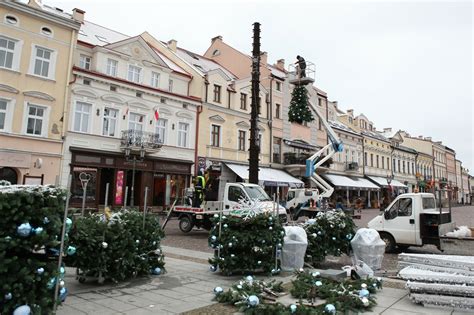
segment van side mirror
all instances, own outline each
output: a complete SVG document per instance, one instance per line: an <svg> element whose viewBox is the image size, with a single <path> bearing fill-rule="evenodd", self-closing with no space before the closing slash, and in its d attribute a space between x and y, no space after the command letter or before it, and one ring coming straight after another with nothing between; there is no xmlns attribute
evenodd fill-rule
<svg viewBox="0 0 474 315"><path fill-rule="evenodd" d="M387 220L391 219L390 218L389 211L384 211L384 218Z"/></svg>

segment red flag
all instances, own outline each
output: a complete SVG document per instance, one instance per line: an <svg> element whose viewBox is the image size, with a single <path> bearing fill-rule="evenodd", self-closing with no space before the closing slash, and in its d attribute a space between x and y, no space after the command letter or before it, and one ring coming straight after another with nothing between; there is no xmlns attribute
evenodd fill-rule
<svg viewBox="0 0 474 315"><path fill-rule="evenodd" d="M154 116L155 116L155 120L159 120L159 114L158 109L155 109Z"/></svg>
<svg viewBox="0 0 474 315"><path fill-rule="evenodd" d="M125 115L128 115L129 109L127 106L125 113Z"/></svg>

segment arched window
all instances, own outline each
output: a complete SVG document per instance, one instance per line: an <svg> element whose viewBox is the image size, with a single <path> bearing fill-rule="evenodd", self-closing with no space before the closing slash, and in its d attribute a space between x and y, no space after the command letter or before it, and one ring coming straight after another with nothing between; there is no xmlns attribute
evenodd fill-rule
<svg viewBox="0 0 474 315"><path fill-rule="evenodd" d="M18 182L18 178L17 173L13 168L7 167L2 167L4 168L0 168L0 180L5 180L9 182L13 185L17 184Z"/></svg>
<svg viewBox="0 0 474 315"><path fill-rule="evenodd" d="M5 20L8 24L15 25L18 23L18 19L14 16L10 15L6 15L5 18Z"/></svg>

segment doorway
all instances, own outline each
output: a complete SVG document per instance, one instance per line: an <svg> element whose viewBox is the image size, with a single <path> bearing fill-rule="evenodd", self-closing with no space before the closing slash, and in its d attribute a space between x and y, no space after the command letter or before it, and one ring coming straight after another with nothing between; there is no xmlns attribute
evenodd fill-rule
<svg viewBox="0 0 474 315"><path fill-rule="evenodd" d="M105 205L106 186L108 182L109 183L109 187L107 205L112 205L113 201L113 194L115 183L115 170L110 168L103 168L105 169L101 169L100 180L100 195L99 204L101 205Z"/></svg>
<svg viewBox="0 0 474 315"><path fill-rule="evenodd" d="M5 180L9 182L10 182L10 184L14 185L18 184L18 176L16 171L15 170L15 169L8 167L2 167L4 168L0 168L0 180Z"/></svg>

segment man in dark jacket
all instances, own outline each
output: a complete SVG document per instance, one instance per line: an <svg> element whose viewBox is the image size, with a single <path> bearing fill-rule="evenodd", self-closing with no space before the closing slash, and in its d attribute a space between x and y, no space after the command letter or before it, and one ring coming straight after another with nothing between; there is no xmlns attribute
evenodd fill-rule
<svg viewBox="0 0 474 315"><path fill-rule="evenodd" d="M298 55L296 58L297 60L298 61L294 63L297 64L297 68L299 71L297 70L297 73L299 73L299 77L302 78L306 77L305 71L306 67L306 63L304 58Z"/></svg>

